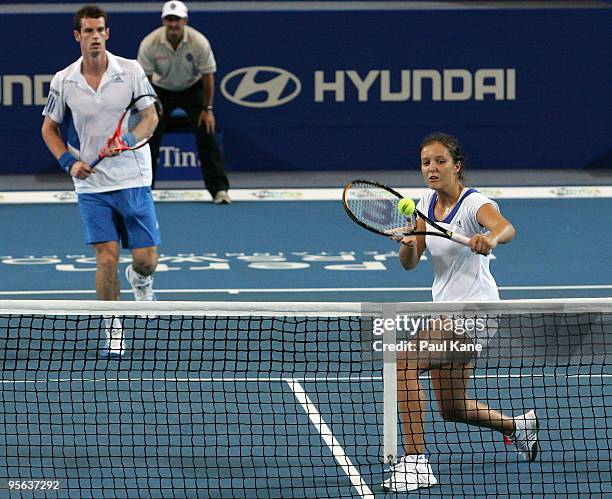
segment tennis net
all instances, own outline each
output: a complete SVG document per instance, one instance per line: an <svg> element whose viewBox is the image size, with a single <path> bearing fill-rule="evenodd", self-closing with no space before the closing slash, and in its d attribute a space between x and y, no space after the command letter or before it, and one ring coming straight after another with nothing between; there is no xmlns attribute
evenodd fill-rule
<svg viewBox="0 0 612 499"><path fill-rule="evenodd" d="M515 301L484 304L400 303L396 304L314 303L174 302L0 301L0 491L9 491L11 497L385 497L382 485L407 442L401 423L402 395L397 386L402 359L401 348L388 348L401 343L405 325L426 318L458 319L485 318L482 335L473 341L486 345L477 355L469 393L495 409L515 416L535 408L540 422L538 459L531 463L520 461L514 446L506 445L501 434L484 427L469 426L440 416L428 373L421 373L419 380L427 395L425 432L426 454L439 484L419 492L442 497L606 495L612 493L610 438L612 434L612 299ZM103 358L105 330L110 318L120 321L125 348L120 358Z"/></svg>

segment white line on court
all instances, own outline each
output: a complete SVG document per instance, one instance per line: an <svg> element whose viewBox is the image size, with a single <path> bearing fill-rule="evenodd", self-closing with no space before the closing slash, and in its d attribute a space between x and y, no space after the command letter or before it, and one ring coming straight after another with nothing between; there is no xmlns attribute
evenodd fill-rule
<svg viewBox="0 0 612 499"><path fill-rule="evenodd" d="M336 460L350 480L360 497L375 499L372 491L364 481L359 472L355 467L323 419L317 408L312 402L297 379L289 379L287 383L304 409L310 420L320 434L322 439L328 447Z"/></svg>
<svg viewBox="0 0 612 499"><path fill-rule="evenodd" d="M382 381L382 376L363 376L331 377L323 376L298 378L292 377L259 377L254 377L138 377L134 378L124 377L113 378L109 377L101 378L56 378L25 380L0 380L0 384L24 384L89 382L90 383L127 382L217 382L221 383L228 382L236 383L253 382L285 382L289 383L296 382L351 382ZM495 374L472 375L472 378L481 379L533 378L593 378L612 379L612 374L569 374L531 373L515 374L501 373ZM420 378L427 379L430 375L422 374Z"/></svg>
<svg viewBox="0 0 612 499"><path fill-rule="evenodd" d="M214 293L238 294L245 293L309 293L318 292L322 293L329 292L430 292L431 287L344 287L346 288L205 288L183 289L155 289L156 294L173 293L179 294ZM500 291L530 291L553 290L601 290L612 289L612 284L598 285L565 285L513 286L499 286ZM95 294L95 290L89 289L76 289L72 290L8 290L0 291L0 296L23 295L56 295L79 294ZM132 290L122 290L121 293L132 294Z"/></svg>
<svg viewBox="0 0 612 499"><path fill-rule="evenodd" d="M551 199L560 200L567 199L612 198L612 186L605 186L554 186L532 187L483 187L477 189L489 198L500 199ZM250 201L262 202L275 201L339 201L342 197L342 187L333 188L281 188L259 189L232 189L232 199L237 202ZM5 191L0 193L0 204L77 203L77 195L72 191ZM212 200L209 193L204 190L154 190L153 194L155 202L208 202ZM393 187L398 191L416 199L421 198L428 190L424 188L400 187Z"/></svg>

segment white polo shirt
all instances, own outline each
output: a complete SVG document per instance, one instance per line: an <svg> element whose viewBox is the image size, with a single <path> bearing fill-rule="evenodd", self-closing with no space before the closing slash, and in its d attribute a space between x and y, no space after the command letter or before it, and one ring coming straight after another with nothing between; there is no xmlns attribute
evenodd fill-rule
<svg viewBox="0 0 612 499"><path fill-rule="evenodd" d="M154 92L142 68L137 61L118 57L107 51L108 65L97 91L93 90L86 81L81 71L82 58L55 74L51 84L46 106L42 114L57 123L67 125L66 140L69 151L77 158L87 163L91 163L105 146L108 139L114 132L121 114L135 96ZM73 177L76 193L97 193L151 185L152 176L150 151L147 145L134 151L127 151L117 156L104 158L95 168L95 173L83 180Z"/></svg>
<svg viewBox="0 0 612 499"><path fill-rule="evenodd" d="M434 282L432 286L432 298L434 302L445 301L494 301L499 300L498 288L489 268L490 257L473 253L470 248L438 236L426 236L426 246L431 255L435 274ZM474 189L464 189L458 202L445 219L441 221L435 220L434 209L438 194L433 190L429 191L418 203L417 208L441 226L468 237L488 232L477 220L476 215L481 206L491 203L498 211L499 209L496 203ZM438 232L435 228L427 225L427 231Z"/></svg>
<svg viewBox="0 0 612 499"><path fill-rule="evenodd" d="M141 42L138 54L138 60L147 75L152 75L152 81L155 85L170 91L179 91L187 89L201 79L202 75L216 72L216 63L212 49L208 40L203 34L189 26L185 26L185 35L175 51L165 36L165 27L161 27L148 34Z"/></svg>

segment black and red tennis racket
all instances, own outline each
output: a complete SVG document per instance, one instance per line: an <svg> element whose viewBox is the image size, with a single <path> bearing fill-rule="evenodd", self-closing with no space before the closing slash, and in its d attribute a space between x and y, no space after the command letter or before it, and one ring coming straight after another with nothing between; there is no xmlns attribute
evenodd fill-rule
<svg viewBox="0 0 612 499"><path fill-rule="evenodd" d="M403 196L393 189L379 183L361 179L350 182L344 187L343 196L343 205L348 215L355 223L372 232L388 237L404 235L426 235L443 237L454 241L465 246L469 246L469 238L444 228L418 210L410 217L399 212L398 205ZM417 231L415 214L437 231ZM415 227L413 230L408 230L409 226Z"/></svg>
<svg viewBox="0 0 612 499"><path fill-rule="evenodd" d="M113 155L126 151L139 149L148 143L154 134L156 127L150 124L160 122L163 112L162 105L158 98L155 94L144 94L133 98L123 112L112 136L107 142L107 148L112 145ZM89 165L93 168L98 165L104 158L109 156L105 154L103 149L99 154L97 158ZM133 143L127 143L121 138L129 133L133 133L135 139ZM151 113L156 113L158 118L157 122L146 118L151 117Z"/></svg>

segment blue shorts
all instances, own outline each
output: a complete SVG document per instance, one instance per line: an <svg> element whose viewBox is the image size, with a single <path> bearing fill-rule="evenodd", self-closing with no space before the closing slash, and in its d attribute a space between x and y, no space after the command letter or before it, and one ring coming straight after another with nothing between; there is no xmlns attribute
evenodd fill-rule
<svg viewBox="0 0 612 499"><path fill-rule="evenodd" d="M130 249L157 246L161 243L159 228L150 187L139 187L102 193L84 193L78 195L78 202L81 215L85 228L85 239L87 244L92 244L113 241L121 242L123 248Z"/></svg>

